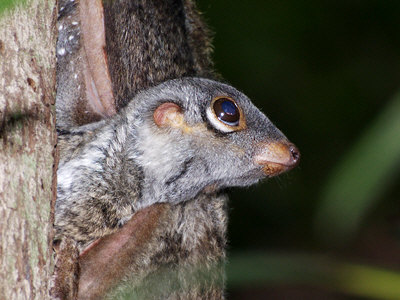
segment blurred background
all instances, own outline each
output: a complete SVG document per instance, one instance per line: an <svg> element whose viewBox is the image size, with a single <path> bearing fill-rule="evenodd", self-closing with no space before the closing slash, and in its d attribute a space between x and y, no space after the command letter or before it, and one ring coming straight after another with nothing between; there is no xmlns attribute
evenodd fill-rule
<svg viewBox="0 0 400 300"><path fill-rule="evenodd" d="M400 1L281 1L197 0L207 22L214 33L214 57L217 69L228 82L247 94L288 137L300 149L302 156L300 166L295 170L246 190L231 190L229 232L228 299L400 299L400 62Z"/></svg>

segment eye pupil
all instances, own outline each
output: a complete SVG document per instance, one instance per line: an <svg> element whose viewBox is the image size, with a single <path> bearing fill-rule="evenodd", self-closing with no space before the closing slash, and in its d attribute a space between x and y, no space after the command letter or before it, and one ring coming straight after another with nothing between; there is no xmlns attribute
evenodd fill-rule
<svg viewBox="0 0 400 300"><path fill-rule="evenodd" d="M227 125L236 126L239 124L240 114L239 110L235 103L231 100L226 98L220 98L214 102L213 107L215 113L218 119Z"/></svg>

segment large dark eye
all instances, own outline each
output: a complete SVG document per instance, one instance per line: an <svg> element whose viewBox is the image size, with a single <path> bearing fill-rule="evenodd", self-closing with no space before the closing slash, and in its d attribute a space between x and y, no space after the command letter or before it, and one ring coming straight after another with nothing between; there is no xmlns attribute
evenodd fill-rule
<svg viewBox="0 0 400 300"><path fill-rule="evenodd" d="M240 117L240 113L238 108L235 103L231 100L227 98L220 98L214 102L213 107L215 114L219 120L228 125L233 126L237 126L239 123Z"/></svg>

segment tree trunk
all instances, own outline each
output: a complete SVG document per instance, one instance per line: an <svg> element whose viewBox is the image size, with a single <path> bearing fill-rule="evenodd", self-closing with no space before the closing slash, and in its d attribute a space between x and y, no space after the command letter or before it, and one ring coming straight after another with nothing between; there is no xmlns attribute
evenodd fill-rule
<svg viewBox="0 0 400 300"><path fill-rule="evenodd" d="M55 96L55 22L56 18L55 1L39 0L27 0L0 14L0 186L0 299L49 299L49 283L53 268L52 255L52 211L56 193L56 181L55 170L57 161L54 102Z"/></svg>

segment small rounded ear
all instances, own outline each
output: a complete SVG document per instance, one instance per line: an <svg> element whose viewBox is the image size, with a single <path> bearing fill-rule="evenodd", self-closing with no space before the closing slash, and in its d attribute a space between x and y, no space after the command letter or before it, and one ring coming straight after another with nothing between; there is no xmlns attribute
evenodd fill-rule
<svg viewBox="0 0 400 300"><path fill-rule="evenodd" d="M179 127L182 123L184 121L183 117L182 110L177 104L169 102L162 104L155 109L153 116L156 125L160 127L166 127L164 126L175 127Z"/></svg>

